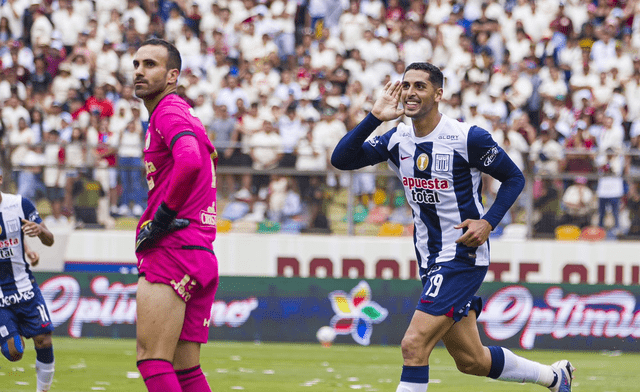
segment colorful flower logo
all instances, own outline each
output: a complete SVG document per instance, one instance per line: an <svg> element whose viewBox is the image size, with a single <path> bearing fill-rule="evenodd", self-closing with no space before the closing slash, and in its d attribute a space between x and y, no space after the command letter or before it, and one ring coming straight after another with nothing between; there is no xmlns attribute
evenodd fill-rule
<svg viewBox="0 0 640 392"><path fill-rule="evenodd" d="M336 314L331 320L331 326L335 331L337 335L346 335L351 334L355 342L362 345L369 345L373 327L372 324L377 324L385 320L389 312L377 303L371 300L372 294L371 289L367 282L361 281L358 285L353 288L349 294L341 290L330 292L329 297L333 309Z"/></svg>

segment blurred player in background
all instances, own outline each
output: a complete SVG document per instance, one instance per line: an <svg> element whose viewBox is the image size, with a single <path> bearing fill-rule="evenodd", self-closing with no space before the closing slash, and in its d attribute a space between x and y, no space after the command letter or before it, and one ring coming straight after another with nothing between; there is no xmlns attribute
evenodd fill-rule
<svg viewBox="0 0 640 392"><path fill-rule="evenodd" d="M36 237L47 247L54 244L54 236L46 227L32 202L19 195L0 193L0 350L5 357L11 361L20 361L24 352L24 338L33 338L36 354L37 392L49 391L54 377L54 358L52 340L53 327L45 301L29 267L30 263L35 266L39 261L38 253L30 250L25 241L25 236ZM0 186L2 183L2 174L0 170Z"/></svg>
<svg viewBox="0 0 640 392"><path fill-rule="evenodd" d="M205 129L190 106L175 93L181 66L180 52L171 44L157 38L143 43L134 56L134 87L136 96L142 99L151 117L145 140L144 157L148 187L148 206L138 223L136 245L139 274L137 297L137 365L148 390L152 392L164 391L207 392L210 388L200 367L200 346L207 342L211 309L218 283L218 265L212 247L216 232L216 186L215 167L217 162L216 151L207 136Z"/></svg>
<svg viewBox="0 0 640 392"><path fill-rule="evenodd" d="M404 364L397 392L426 392L428 386L430 353L438 341L442 340L457 366L464 373L508 381L537 383L554 391L567 392L571 390L573 366L565 359L550 366L537 363L515 355L509 350L497 346L483 347L476 323L482 309L482 300L475 295L485 277L489 263L489 235L512 205L524 187L524 176L486 130L450 118L440 113L438 106L443 94L443 75L440 69L428 63L412 63L406 68L402 82L387 83L382 94L375 103L370 114L339 142L332 156L332 163L337 169L352 170L387 161L402 182L414 217L414 243L423 286L423 292L402 342ZM494 203L485 214L481 201L481 176L484 171L502 183ZM412 127L402 123L382 136L366 139L382 122L395 120L402 115L412 118Z"/></svg>

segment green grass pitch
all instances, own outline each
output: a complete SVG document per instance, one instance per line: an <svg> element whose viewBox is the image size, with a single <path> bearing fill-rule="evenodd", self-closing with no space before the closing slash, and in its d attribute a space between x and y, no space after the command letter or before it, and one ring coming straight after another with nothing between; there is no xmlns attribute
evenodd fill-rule
<svg viewBox="0 0 640 392"><path fill-rule="evenodd" d="M401 355L399 347L362 346L340 344L325 348L318 344L243 343L213 341L202 347L202 367L214 391L272 391L276 392L301 391L395 391L401 368ZM130 339L76 339L56 337L54 343L56 362L56 373L52 391L68 392L93 391L142 392L146 391L135 365L135 341ZM538 362L551 363L563 358L571 360L577 368L573 390L580 392L617 392L640 391L640 354L622 353L538 351L534 350L516 352ZM429 391L456 392L468 390L478 392L512 392L545 391L539 386L500 382L461 374L456 369L452 360L443 348L436 348L431 358ZM29 339L24 358L15 364L0 358L0 392L35 391L35 352Z"/></svg>

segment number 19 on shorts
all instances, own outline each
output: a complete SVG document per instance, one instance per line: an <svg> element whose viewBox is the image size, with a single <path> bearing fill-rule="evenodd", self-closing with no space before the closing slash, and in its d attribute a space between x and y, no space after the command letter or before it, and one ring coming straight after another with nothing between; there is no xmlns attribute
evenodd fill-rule
<svg viewBox="0 0 640 392"><path fill-rule="evenodd" d="M429 284L430 284L429 288L425 291L424 297L436 297L438 294L440 290L441 285L443 281L443 277L441 274L437 274L432 276L429 278Z"/></svg>

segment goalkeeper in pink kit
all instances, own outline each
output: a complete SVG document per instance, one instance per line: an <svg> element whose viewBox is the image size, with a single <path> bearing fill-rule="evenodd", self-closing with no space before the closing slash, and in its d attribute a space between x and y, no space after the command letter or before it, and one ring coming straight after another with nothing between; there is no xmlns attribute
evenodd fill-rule
<svg viewBox="0 0 640 392"><path fill-rule="evenodd" d="M211 390L200 368L200 345L207 342L211 308L218 284L218 266L212 245L216 232L216 151L207 136L204 127L188 104L175 93L181 66L180 52L171 44L158 38L143 43L134 57L134 86L136 96L142 99L150 114L150 123L145 137L144 158L148 187L148 206L141 218L137 230L136 247L139 275L137 298L137 365L149 392L199 392Z"/></svg>

